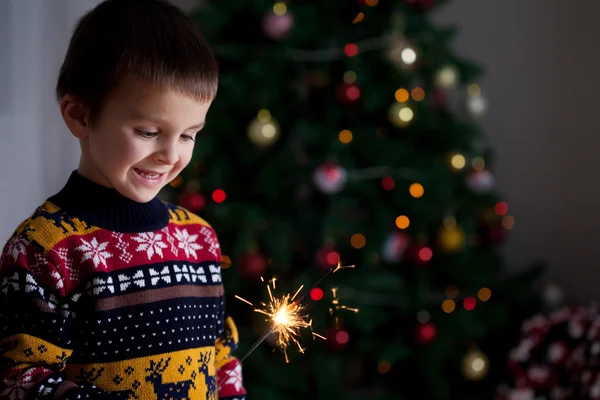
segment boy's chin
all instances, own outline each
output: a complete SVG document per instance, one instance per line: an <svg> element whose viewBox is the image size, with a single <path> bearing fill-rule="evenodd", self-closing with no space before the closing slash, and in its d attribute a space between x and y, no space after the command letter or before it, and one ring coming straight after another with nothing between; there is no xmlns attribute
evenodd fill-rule
<svg viewBox="0 0 600 400"><path fill-rule="evenodd" d="M151 190L137 190L134 189L127 192L129 193L123 193L126 197L134 201L141 203L146 203L154 199L157 195L159 191Z"/></svg>

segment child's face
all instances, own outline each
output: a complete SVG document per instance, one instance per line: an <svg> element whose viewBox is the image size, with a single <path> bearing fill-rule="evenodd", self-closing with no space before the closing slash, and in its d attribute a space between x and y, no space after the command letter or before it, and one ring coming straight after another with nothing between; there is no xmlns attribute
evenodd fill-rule
<svg viewBox="0 0 600 400"><path fill-rule="evenodd" d="M172 90L160 88L138 79L131 79L123 84L106 100L98 117L88 129L88 133L81 139L82 147L82 158L79 170L81 174L103 185L114 188L123 195L138 202L146 202L152 200L164 186L174 179L190 161L197 133L203 126L210 103L201 103L186 95Z"/></svg>

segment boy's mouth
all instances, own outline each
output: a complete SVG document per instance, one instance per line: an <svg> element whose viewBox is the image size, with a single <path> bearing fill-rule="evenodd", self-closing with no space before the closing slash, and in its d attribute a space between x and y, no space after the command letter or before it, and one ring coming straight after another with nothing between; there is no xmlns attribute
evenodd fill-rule
<svg viewBox="0 0 600 400"><path fill-rule="evenodd" d="M165 174L163 173L159 173L151 171L143 170L138 168L134 168L134 171L141 177L147 180L152 181L158 181Z"/></svg>

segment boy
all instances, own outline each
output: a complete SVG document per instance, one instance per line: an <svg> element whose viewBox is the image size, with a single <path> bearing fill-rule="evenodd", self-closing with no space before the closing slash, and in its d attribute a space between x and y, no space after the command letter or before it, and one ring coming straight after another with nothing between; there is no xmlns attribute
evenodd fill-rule
<svg viewBox="0 0 600 400"><path fill-rule="evenodd" d="M81 142L81 157L78 169L72 173L64 188L41 205L15 232L2 251L0 270L0 399L191 399L245 399L241 378L241 367L231 354L237 344L237 331L231 319L225 317L220 268L221 253L215 233L205 221L182 208L167 204L155 198L160 189L174 179L191 160L193 147L217 89L218 72L213 53L190 19L164 0L106 0L82 18L75 29L56 85L61 114L70 132Z"/></svg>

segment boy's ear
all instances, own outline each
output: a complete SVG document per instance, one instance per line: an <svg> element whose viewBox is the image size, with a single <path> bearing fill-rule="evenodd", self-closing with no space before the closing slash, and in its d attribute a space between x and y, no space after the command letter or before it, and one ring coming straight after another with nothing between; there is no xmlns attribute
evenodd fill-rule
<svg viewBox="0 0 600 400"><path fill-rule="evenodd" d="M88 135L89 129L89 113L88 108L84 106L78 98L72 95L67 94L60 100L60 110L64 121L73 135L79 139L82 139Z"/></svg>

